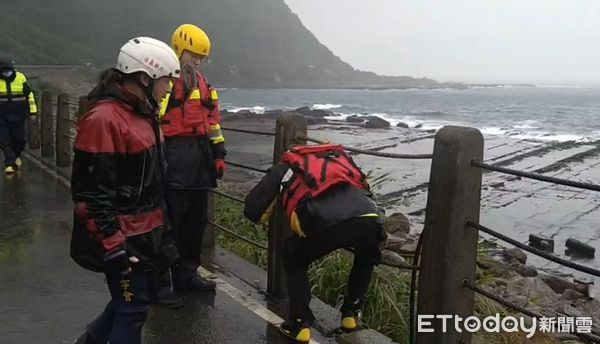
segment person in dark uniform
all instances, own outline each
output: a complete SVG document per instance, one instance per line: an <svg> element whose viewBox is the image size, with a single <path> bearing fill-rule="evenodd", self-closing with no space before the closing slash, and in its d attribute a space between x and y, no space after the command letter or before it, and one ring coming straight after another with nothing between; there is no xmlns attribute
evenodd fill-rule
<svg viewBox="0 0 600 344"><path fill-rule="evenodd" d="M18 168L22 166L22 161L20 157L25 147L26 139L25 135L27 118L30 117L33 121L38 112L34 94L24 74L15 70L13 61L5 58L0 58L0 148L4 153L4 173L8 175L14 174Z"/></svg>
<svg viewBox="0 0 600 344"><path fill-rule="evenodd" d="M299 342L308 342L310 338L310 327L315 318L309 307L311 292L307 272L309 264L338 248L353 248L354 260L348 282L348 289L341 309L343 330L352 331L358 328L361 315L361 310L369 285L374 267L381 259L381 245L386 237L382 224L382 212L370 196L369 187L362 172L339 145L326 144L314 146L296 146L284 154L280 163L271 168L245 199L245 214L252 222L266 224L276 201L287 212L291 230L295 233L285 242L283 258L289 301L288 319L280 327L280 333Z"/></svg>

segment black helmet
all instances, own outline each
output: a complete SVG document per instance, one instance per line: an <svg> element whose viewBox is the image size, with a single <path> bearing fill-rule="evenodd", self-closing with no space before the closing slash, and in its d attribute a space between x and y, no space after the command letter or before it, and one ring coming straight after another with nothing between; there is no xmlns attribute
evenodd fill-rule
<svg viewBox="0 0 600 344"><path fill-rule="evenodd" d="M4 57L0 57L0 69L14 69L14 61L10 59Z"/></svg>

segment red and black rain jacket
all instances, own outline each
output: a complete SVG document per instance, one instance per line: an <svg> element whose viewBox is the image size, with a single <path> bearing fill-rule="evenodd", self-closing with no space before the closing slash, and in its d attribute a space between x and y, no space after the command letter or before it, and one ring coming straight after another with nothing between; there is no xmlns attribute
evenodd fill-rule
<svg viewBox="0 0 600 344"><path fill-rule="evenodd" d="M162 151L162 136L155 111L148 103L128 93L117 83L113 83L104 94L93 100L90 109L78 122L71 182L73 199L75 203L71 255L76 262L85 268L95 271L104 271L103 260L104 253L124 245L129 256L137 256L141 262L133 267L143 268L156 264L163 258L164 206L162 175L166 166Z"/></svg>

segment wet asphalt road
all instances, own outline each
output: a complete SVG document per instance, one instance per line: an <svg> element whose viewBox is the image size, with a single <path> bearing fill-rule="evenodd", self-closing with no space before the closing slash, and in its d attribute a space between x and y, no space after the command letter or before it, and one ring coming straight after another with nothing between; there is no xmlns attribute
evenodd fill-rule
<svg viewBox="0 0 600 344"><path fill-rule="evenodd" d="M83 331L85 325L101 312L109 298L102 276L82 269L69 258L69 242L72 219L72 206L69 189L29 161L25 161L24 169L10 178L0 176L0 344L15 343L21 344L38 343L72 343L75 337ZM277 333L276 329L224 293L219 292L206 294L184 294L185 306L179 310L153 308L145 328L145 344L221 343L290 343Z"/></svg>

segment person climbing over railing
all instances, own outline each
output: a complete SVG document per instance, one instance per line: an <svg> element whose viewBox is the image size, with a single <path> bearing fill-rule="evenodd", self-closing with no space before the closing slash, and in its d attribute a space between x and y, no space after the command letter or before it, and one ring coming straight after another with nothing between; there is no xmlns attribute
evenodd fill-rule
<svg viewBox="0 0 600 344"><path fill-rule="evenodd" d="M307 271L312 262L337 249L344 248L353 248L354 260L348 283L348 288L342 308L342 330L353 331L359 327L361 311L374 268L381 261L381 245L386 237L382 224L382 215L380 209L372 199L365 176L340 145L325 144L313 146L294 146L282 156L281 162L272 167L268 172L246 197L244 213L252 222L266 224L277 199L288 214L291 230L296 234L289 237L285 243L283 257L289 301L289 311L287 321L280 325L280 333L299 342L308 342L310 338L310 327L315 318L309 306L311 294Z"/></svg>

